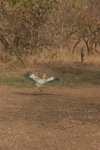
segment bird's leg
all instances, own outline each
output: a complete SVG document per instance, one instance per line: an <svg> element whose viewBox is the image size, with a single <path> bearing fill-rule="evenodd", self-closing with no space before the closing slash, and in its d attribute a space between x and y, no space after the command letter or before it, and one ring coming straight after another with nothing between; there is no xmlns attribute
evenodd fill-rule
<svg viewBox="0 0 100 150"><path fill-rule="evenodd" d="M43 92L43 88L40 88L40 92Z"/></svg>
<svg viewBox="0 0 100 150"><path fill-rule="evenodd" d="M43 88L42 87L38 89L40 89L40 92L43 92Z"/></svg>

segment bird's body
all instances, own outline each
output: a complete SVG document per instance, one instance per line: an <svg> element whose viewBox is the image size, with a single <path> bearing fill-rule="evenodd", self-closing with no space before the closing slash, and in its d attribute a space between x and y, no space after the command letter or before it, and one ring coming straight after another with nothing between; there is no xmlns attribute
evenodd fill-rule
<svg viewBox="0 0 100 150"><path fill-rule="evenodd" d="M35 84L40 90L40 92L43 91L42 87L47 84L52 83L63 81L63 80L64 79L60 78L54 76L47 79L45 79L45 75L43 75L43 79L41 79L37 77L33 74L24 74L26 73L22 74L22 78L23 77L35 83Z"/></svg>

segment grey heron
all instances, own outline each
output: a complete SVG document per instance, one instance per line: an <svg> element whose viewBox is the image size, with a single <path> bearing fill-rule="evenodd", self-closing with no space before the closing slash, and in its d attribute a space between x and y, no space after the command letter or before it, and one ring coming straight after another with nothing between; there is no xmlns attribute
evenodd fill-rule
<svg viewBox="0 0 100 150"><path fill-rule="evenodd" d="M43 91L42 87L47 84L52 83L60 82L63 81L63 80L64 79L60 78L54 76L47 79L45 79L45 75L43 75L43 79L38 78L38 77L33 74L29 74L23 73L22 76L23 77L35 83L35 85L40 89L40 93L42 91L43 93Z"/></svg>

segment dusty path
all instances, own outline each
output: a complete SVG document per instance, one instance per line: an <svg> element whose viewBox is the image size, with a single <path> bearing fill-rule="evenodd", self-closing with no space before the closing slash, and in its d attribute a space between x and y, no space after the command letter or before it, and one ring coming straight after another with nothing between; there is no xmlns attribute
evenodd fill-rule
<svg viewBox="0 0 100 150"><path fill-rule="evenodd" d="M100 150L100 88L93 87L91 88L85 88L73 89L61 87L59 88L53 88L46 90L41 94L37 88L31 89L33 88L16 88L13 86L5 86L1 85L0 88L0 150L58 150Z"/></svg>

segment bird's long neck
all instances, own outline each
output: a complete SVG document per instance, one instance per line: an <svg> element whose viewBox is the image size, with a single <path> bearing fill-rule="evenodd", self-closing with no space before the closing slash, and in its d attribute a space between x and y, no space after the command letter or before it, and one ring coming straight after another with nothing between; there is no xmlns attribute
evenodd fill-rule
<svg viewBox="0 0 100 150"><path fill-rule="evenodd" d="M45 79L45 75L43 75L43 79Z"/></svg>

